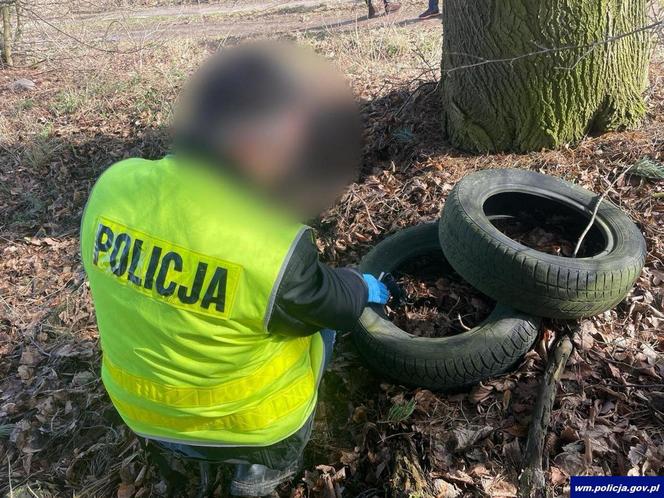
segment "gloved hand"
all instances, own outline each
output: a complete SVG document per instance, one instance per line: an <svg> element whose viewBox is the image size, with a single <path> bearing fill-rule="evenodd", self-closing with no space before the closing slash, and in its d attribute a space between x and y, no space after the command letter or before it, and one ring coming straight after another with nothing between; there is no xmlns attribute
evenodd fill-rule
<svg viewBox="0 0 664 498"><path fill-rule="evenodd" d="M397 281L395 277L390 273L384 273L379 277L379 281L387 287L389 294L392 299L392 304L396 306L401 305L404 298L404 293Z"/></svg>
<svg viewBox="0 0 664 498"><path fill-rule="evenodd" d="M371 303L382 304L386 304L389 298L389 292L386 286L380 281L371 274L363 274L363 278L367 286L368 290L368 302Z"/></svg>

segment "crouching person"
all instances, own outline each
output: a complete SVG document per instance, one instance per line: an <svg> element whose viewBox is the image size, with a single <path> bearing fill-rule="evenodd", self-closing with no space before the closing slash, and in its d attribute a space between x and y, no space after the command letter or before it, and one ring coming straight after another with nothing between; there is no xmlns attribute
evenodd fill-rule
<svg viewBox="0 0 664 498"><path fill-rule="evenodd" d="M173 153L159 160L128 159L111 166L96 182L87 204L81 226L82 257L94 301L103 355L102 378L112 402L124 421L135 433L188 457L237 465L230 493L239 496L266 496L296 472L311 432L320 378L332 352L336 330L351 330L368 302L386 302L387 292L381 283L350 268L333 269L319 262L311 228L301 224L328 206L357 173L360 153L359 114L341 77L310 53L285 46L250 45L226 50L202 66L183 95L176 118Z"/></svg>

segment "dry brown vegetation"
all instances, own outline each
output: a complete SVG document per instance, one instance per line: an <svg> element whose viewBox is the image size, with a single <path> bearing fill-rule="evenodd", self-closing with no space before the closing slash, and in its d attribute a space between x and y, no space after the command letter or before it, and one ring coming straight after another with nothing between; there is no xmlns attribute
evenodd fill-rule
<svg viewBox="0 0 664 498"><path fill-rule="evenodd" d="M105 166L128 156L159 157L167 150L170 110L183 81L200 60L226 42L177 38L143 50L116 54L78 47L76 60L58 56L37 66L0 70L0 496L158 496L165 490L161 476L113 410L99 379L99 345L93 310L78 253L78 223L89 189ZM647 120L640 129L591 137L558 151L470 156L448 147L440 138L435 80L441 27L434 21L426 24L382 25L364 31L360 22L349 30L294 34L295 41L311 45L346 72L362 105L367 124L364 175L316 224L323 259L334 264L356 263L377 240L402 227L437 217L454 182L473 170L494 167L528 168L561 177L602 193L626 167L643 157L664 161L664 72L659 52L651 65ZM367 371L344 333L335 360L323 383L314 437L307 451L304 472L282 490L282 496L345 497L401 496L416 497L515 496L532 406L551 339L565 324L546 320L537 347L526 356L516 372L475 387L468 393L443 394L393 385ZM627 175L612 187L607 197L627 211L645 234L649 250L646 267L629 296L613 310L582 322L576 347L561 382L546 443L547 478L553 495L563 495L571 474L662 474L664 470L664 235L664 183ZM36 90L16 93L3 86L21 77L35 80ZM196 487L196 466L186 463L177 467L188 476L190 491Z"/></svg>

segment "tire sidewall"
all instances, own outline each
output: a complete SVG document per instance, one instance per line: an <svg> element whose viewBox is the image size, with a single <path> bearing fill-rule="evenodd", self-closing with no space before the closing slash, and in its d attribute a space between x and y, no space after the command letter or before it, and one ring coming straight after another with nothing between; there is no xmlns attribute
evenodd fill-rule
<svg viewBox="0 0 664 498"><path fill-rule="evenodd" d="M418 337L404 331L385 319L371 331L361 323L353 332L353 338L360 352L370 366L387 376L403 384L435 389L452 390L459 389L504 372L511 368L532 345L537 338L540 319L498 304L487 318L475 328L467 332L449 337L433 338ZM404 261L436 251L442 251L438 238L439 223L431 222L406 228L386 238L372 249L362 260L360 267L361 271L377 275L382 271L395 271ZM453 272L452 267L448 265L447 272ZM378 319L372 310L373 320Z"/></svg>
<svg viewBox="0 0 664 498"><path fill-rule="evenodd" d="M484 204L490 196L511 191L528 193L545 197L565 204L584 214L590 219L598 197L589 191L560 179L532 171L512 169L494 169L477 172L462 179L455 187L460 207L468 220L476 230L481 231L501 245L517 251L524 256L567 269L582 271L593 270L608 266L618 268L630 265L645 252L645 242L641 233L628 216L607 199L602 200L596 215L595 222L603 233L610 237L611 249L591 257L575 258L551 255L526 246L510 238L493 225L484 212ZM444 208L441 223L441 232L458 228L446 221Z"/></svg>

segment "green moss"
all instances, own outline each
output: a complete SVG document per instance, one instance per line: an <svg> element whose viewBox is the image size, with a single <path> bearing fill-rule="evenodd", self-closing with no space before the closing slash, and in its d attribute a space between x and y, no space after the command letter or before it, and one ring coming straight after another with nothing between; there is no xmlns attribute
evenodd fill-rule
<svg viewBox="0 0 664 498"><path fill-rule="evenodd" d="M569 2L516 0L466 2L462 0L447 0L443 10L444 39L443 46L441 95L443 106L443 131L454 145L467 150L485 152L508 150L525 151L556 147L579 140L589 132L613 130L637 125L644 114L643 92L645 88L650 47L649 34L642 32L603 43L605 39L628 33L647 24L645 0L603 0L599 6L595 3L575 0Z"/></svg>

